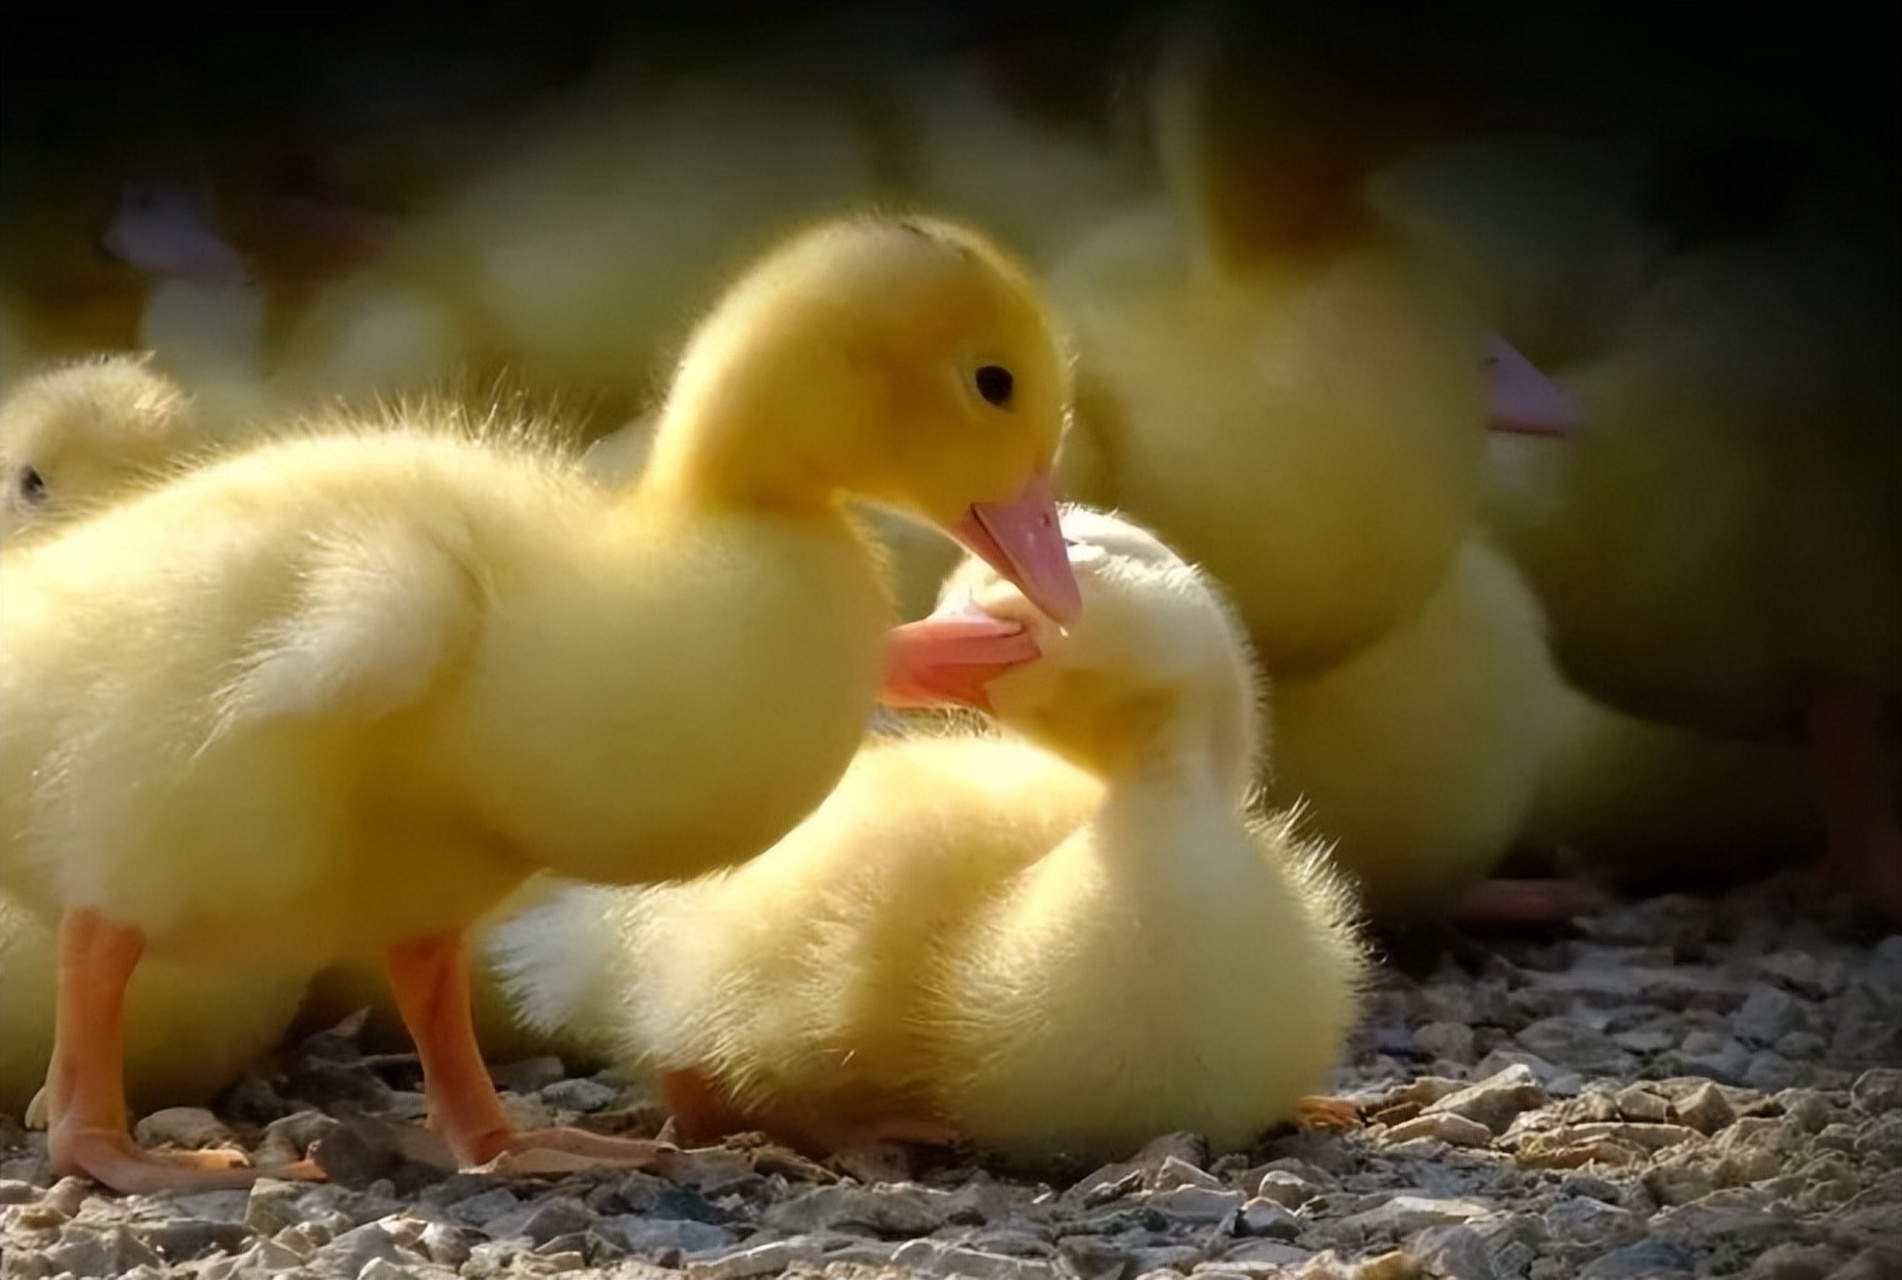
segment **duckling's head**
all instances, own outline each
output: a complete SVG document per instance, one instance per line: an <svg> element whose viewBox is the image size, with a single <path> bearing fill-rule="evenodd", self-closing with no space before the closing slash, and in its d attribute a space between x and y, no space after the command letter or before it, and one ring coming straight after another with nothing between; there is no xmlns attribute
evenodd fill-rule
<svg viewBox="0 0 1902 1280"><path fill-rule="evenodd" d="M649 481L784 505L836 501L848 493L870 499L940 526L998 569L1047 613L1066 620L1076 612L1075 586L1058 530L1049 477L1070 400L1069 372L1039 292L1026 272L982 236L952 224L924 217L862 216L827 222L791 239L742 279L701 326L686 349L662 419Z"/></svg>
<svg viewBox="0 0 1902 1280"><path fill-rule="evenodd" d="M1039 614L1016 588L981 561L969 560L948 578L936 613L894 631L884 696L893 705L961 704L988 710L1004 724L1096 773L1109 775L1165 757L1201 756L1238 789L1246 787L1257 766L1258 680L1240 625L1211 581L1149 532L1122 517L1068 505L1063 514L1064 534L1085 607L1079 622L1062 629Z"/></svg>
<svg viewBox="0 0 1902 1280"><path fill-rule="evenodd" d="M25 531L66 519L165 469L200 443L199 428L183 390L152 366L148 356L112 355L64 364L22 380L0 405L0 537L10 538Z"/></svg>

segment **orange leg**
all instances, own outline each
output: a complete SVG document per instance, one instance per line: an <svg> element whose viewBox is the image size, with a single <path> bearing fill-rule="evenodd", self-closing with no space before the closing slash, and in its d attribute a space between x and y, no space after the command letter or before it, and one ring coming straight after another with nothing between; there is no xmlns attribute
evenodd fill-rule
<svg viewBox="0 0 1902 1280"><path fill-rule="evenodd" d="M806 1155L821 1159L843 1149L882 1141L923 1145L952 1145L961 1135L949 1125L926 1118L895 1114L855 1120L796 1117L785 1109L744 1108L735 1103L724 1088L695 1068L681 1068L663 1072L660 1081L662 1101L674 1118L681 1140L688 1145L709 1143L738 1132L762 1132Z"/></svg>
<svg viewBox="0 0 1902 1280"><path fill-rule="evenodd" d="M1610 904L1606 893L1578 879L1488 879L1468 887L1455 899L1450 912L1452 920L1460 925L1501 927L1561 924L1577 916L1597 913Z"/></svg>
<svg viewBox="0 0 1902 1280"><path fill-rule="evenodd" d="M467 966L461 934L449 932L392 946L385 964L402 1018L415 1041L422 1068L430 1121L464 1168L487 1166L503 1172L561 1172L603 1164L644 1167L674 1149L664 1143L609 1137L566 1127L517 1132L504 1112L477 1045L472 1022Z"/></svg>
<svg viewBox="0 0 1902 1280"><path fill-rule="evenodd" d="M260 1175L238 1151L149 1152L139 1149L130 1133L123 1083L125 991L146 944L140 931L112 922L93 908L73 908L63 914L58 933L59 963L54 1050L46 1088L51 1172L88 1175L119 1193L132 1194L168 1189L200 1190L249 1186ZM322 1177L309 1161L269 1171L272 1176L298 1178Z"/></svg>
<svg viewBox="0 0 1902 1280"><path fill-rule="evenodd" d="M1824 858L1825 871L1894 920L1902 920L1902 830L1882 773L1882 696L1874 687L1846 678L1830 678L1814 693L1809 706L1808 731L1813 777L1827 840Z"/></svg>
<svg viewBox="0 0 1902 1280"><path fill-rule="evenodd" d="M1297 1100L1292 1121L1300 1129L1340 1132L1350 1131L1361 1127L1361 1111L1357 1104L1347 1099L1321 1095L1309 1095Z"/></svg>

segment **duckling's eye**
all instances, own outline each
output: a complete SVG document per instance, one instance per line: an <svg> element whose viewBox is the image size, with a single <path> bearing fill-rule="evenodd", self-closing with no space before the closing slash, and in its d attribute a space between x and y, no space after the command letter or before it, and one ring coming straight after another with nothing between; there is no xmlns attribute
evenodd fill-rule
<svg viewBox="0 0 1902 1280"><path fill-rule="evenodd" d="M16 490L21 500L29 505L39 505L46 500L46 488L43 478L34 467L28 465L20 468L16 475Z"/></svg>
<svg viewBox="0 0 1902 1280"><path fill-rule="evenodd" d="M977 369L975 375L975 385L982 398L994 406L1003 407L1009 402L1014 386L1014 378L1010 371L1002 366L986 365Z"/></svg>

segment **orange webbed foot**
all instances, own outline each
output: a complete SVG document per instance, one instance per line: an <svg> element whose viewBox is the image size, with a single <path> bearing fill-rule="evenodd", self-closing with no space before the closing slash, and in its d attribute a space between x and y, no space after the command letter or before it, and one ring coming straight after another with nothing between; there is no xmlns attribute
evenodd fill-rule
<svg viewBox="0 0 1902 1280"><path fill-rule="evenodd" d="M474 1169L481 1172L504 1174L564 1173L593 1167L608 1166L641 1169L658 1167L680 1150L669 1143L654 1140L618 1138L573 1128L551 1128L513 1132L500 1137L498 1151Z"/></svg>
<svg viewBox="0 0 1902 1280"><path fill-rule="evenodd" d="M309 1159L270 1168L253 1167L243 1152L227 1148L185 1151L147 1151L122 1131L96 1129L60 1134L56 1145L60 1153L53 1162L53 1173L86 1175L119 1194L141 1194L163 1190L194 1191L247 1188L261 1177L321 1182L326 1175Z"/></svg>
<svg viewBox="0 0 1902 1280"><path fill-rule="evenodd" d="M1349 1099L1319 1095L1309 1095L1297 1101L1292 1119L1299 1129L1332 1132L1347 1132L1360 1128L1362 1124L1361 1108Z"/></svg>
<svg viewBox="0 0 1902 1280"><path fill-rule="evenodd" d="M924 1116L889 1114L860 1118L822 1117L780 1109L737 1105L723 1086L693 1067L663 1071L660 1080L662 1100L672 1115L675 1132L684 1146L713 1142L736 1133L759 1132L811 1158L823 1159L838 1151L885 1142L932 1146L952 1146L963 1138L958 1130L944 1122Z"/></svg>
<svg viewBox="0 0 1902 1280"><path fill-rule="evenodd" d="M85 1175L122 1194L169 1190L205 1190L248 1187L261 1176L318 1180L324 1174L308 1160L264 1171L251 1166L245 1154L230 1149L155 1153L140 1148L129 1131L123 1083L125 989L145 949L144 934L89 907L69 908L60 919L55 1042L46 1085L30 1110L43 1112L47 1124L49 1164L54 1175Z"/></svg>

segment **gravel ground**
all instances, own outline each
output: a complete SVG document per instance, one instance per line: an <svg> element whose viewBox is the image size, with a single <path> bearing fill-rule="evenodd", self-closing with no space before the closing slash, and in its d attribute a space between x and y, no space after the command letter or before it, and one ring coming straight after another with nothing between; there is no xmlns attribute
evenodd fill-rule
<svg viewBox="0 0 1902 1280"><path fill-rule="evenodd" d="M508 1275L641 1278L681 1269L695 1280L748 1280L780 1274L969 1276L979 1280L1322 1277L1584 1280L1745 1275L1755 1280L1902 1278L1902 939L1842 901L1816 898L1791 874L1710 899L1677 895L1644 899L1585 922L1565 940L1445 941L1408 973L1383 970L1338 1090L1362 1104L1367 1123L1353 1133L1286 1133L1213 1161L1195 1135L1164 1135L1126 1163L1066 1176L1025 1177L952 1155L867 1147L820 1166L756 1139L682 1153L661 1171L528 1179L452 1173L441 1145L416 1123L423 1109L414 1057L360 1053L346 1028L315 1037L286 1058L279 1076L241 1081L213 1112L177 1109L145 1118L140 1138L195 1146L235 1137L269 1162L311 1144L334 1181L178 1196L112 1197L79 1180L45 1178L42 1138L0 1115L0 1275L401 1280ZM496 1069L522 1116L652 1134L665 1117L610 1075L570 1077L556 1059L533 1059Z"/></svg>

